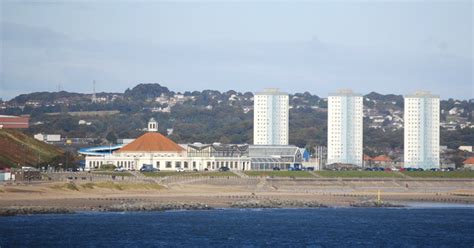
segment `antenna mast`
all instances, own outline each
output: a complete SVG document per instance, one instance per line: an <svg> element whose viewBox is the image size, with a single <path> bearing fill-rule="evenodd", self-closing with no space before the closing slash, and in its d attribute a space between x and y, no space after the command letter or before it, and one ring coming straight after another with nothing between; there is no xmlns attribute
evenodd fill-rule
<svg viewBox="0 0 474 248"><path fill-rule="evenodd" d="M92 101L94 104L97 100L96 95L96 82L97 81L93 80L93 90Z"/></svg>

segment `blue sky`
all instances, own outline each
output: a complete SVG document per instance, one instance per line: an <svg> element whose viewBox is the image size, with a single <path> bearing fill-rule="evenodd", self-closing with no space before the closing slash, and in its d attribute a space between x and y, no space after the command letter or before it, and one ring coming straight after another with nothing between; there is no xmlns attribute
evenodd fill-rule
<svg viewBox="0 0 474 248"><path fill-rule="evenodd" d="M384 93L407 94L417 90L428 90L445 98L474 98L473 59L473 1L360 1L252 2L248 1L206 2L194 1L186 2L142 1L138 2L92 1L57 2L35 1L1 1L0 28L1 32L0 97L6 100L22 93L57 90L59 83L64 91L91 92L93 79L97 81L97 91L120 92L139 83L160 83L175 91L214 89L220 90L257 91L266 87L277 87L291 93L308 91L323 97L339 88L350 88L361 93L377 92Z"/></svg>

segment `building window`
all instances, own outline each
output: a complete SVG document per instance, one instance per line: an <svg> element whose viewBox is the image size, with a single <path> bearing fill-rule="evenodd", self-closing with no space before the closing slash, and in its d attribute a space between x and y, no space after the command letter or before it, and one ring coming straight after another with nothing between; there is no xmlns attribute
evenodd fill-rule
<svg viewBox="0 0 474 248"><path fill-rule="evenodd" d="M166 161L166 168L171 168L172 166L172 162L168 161Z"/></svg>
<svg viewBox="0 0 474 248"><path fill-rule="evenodd" d="M181 162L180 161L176 161L175 164L175 168L180 168L181 166Z"/></svg>
<svg viewBox="0 0 474 248"><path fill-rule="evenodd" d="M188 168L188 162L186 160L184 163L184 168Z"/></svg>
<svg viewBox="0 0 474 248"><path fill-rule="evenodd" d="M160 162L158 160L156 163L156 168L160 168Z"/></svg>

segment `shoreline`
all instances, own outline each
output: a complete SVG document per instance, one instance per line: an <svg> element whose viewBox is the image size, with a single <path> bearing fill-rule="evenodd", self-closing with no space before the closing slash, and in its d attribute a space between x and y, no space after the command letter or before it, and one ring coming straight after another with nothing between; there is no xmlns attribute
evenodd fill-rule
<svg viewBox="0 0 474 248"><path fill-rule="evenodd" d="M331 182L311 181L302 182L289 180L281 181L270 180L224 179L220 178L201 181L194 181L186 179L165 184L136 182L117 182L107 181L90 183L56 182L41 183L28 185L0 185L0 216L6 208L8 215L26 213L39 214L63 210L78 212L88 211L95 212L103 212L112 210L119 211L184 210L243 208L259 209L266 208L325 208L354 207L396 207L413 208L454 206L463 207L470 206L474 207L474 182L444 181L435 182L417 181L408 188L403 184L398 184L392 181L339 181ZM385 205L376 205L379 191L380 199Z"/></svg>
<svg viewBox="0 0 474 248"><path fill-rule="evenodd" d="M290 207L286 206L282 207L276 206L268 206L260 207L262 206L248 207L222 207L216 208L203 204L203 207L197 207L191 206L190 208L174 207L167 207L160 209L130 209L126 210L120 209L85 210L77 210L65 208L55 208L57 207L47 208L41 207L37 208L33 207L23 208L0 208L0 218L4 217L25 216L52 215L64 215L87 214L110 213L151 213L164 212L187 211L216 211L239 210L246 210L250 211L257 210L301 210L334 209L474 209L474 205L460 204L434 204L427 202L420 202L415 205L397 205L399 204L380 206L369 206L365 205L361 206L318 206L296 207Z"/></svg>

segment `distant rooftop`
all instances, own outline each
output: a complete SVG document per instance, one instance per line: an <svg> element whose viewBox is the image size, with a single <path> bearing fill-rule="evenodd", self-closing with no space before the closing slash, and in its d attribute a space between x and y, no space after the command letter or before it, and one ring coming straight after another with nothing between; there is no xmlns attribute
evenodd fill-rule
<svg viewBox="0 0 474 248"><path fill-rule="evenodd" d="M278 88L266 88L261 92L256 92L255 95L288 95L288 93L282 92L280 92Z"/></svg>
<svg viewBox="0 0 474 248"><path fill-rule="evenodd" d="M352 89L339 89L334 93L330 93L329 96L363 96L362 94L356 93L353 92Z"/></svg>
<svg viewBox="0 0 474 248"><path fill-rule="evenodd" d="M439 98L439 95L432 95L430 91L416 91L415 93L407 95L404 97L411 98Z"/></svg>

